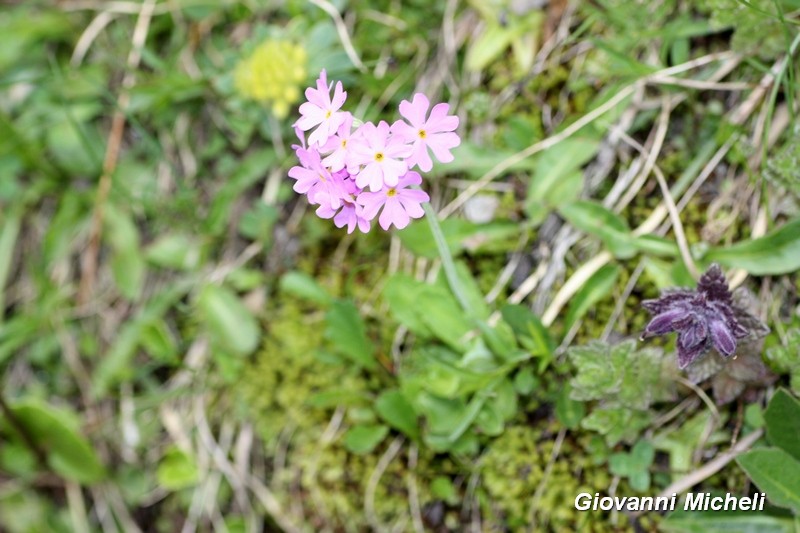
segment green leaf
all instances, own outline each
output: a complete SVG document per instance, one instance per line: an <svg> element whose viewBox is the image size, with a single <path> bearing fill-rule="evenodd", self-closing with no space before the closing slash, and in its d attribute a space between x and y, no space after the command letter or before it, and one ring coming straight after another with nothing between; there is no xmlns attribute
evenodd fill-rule
<svg viewBox="0 0 800 533"><path fill-rule="evenodd" d="M607 209L598 203L584 200L580 200L561 206L558 210L561 216L577 229L600 238L615 257L626 259L634 256L636 252L636 247L629 227L625 219Z"/></svg>
<svg viewBox="0 0 800 533"><path fill-rule="evenodd" d="M771 503L778 506L790 508L796 513L800 513L800 462L795 459L788 453L778 448L754 449L738 457L737 461L761 491L765 492Z"/></svg>
<svg viewBox="0 0 800 533"><path fill-rule="evenodd" d="M764 414L766 425L767 437L770 443L782 449L796 459L800 460L800 402L783 389L779 389L771 399Z"/></svg>
<svg viewBox="0 0 800 533"><path fill-rule="evenodd" d="M165 489L171 491L176 491L196 485L200 477L199 471L194 460L190 455L175 447L171 447L162 458L158 466L156 473L158 483Z"/></svg>
<svg viewBox="0 0 800 533"><path fill-rule="evenodd" d="M512 329L521 345L531 352L532 355L549 358L552 356L557 346L555 341L549 331L542 323L540 319L529 308L519 305L506 305L501 310L501 314L504 320Z"/></svg>
<svg viewBox="0 0 800 533"><path fill-rule="evenodd" d="M192 238L185 234L179 233L170 233L159 238L147 247L146 254L146 259L153 264L158 266L180 270L192 270L196 268L200 259L200 253L198 245Z"/></svg>
<svg viewBox="0 0 800 533"><path fill-rule="evenodd" d="M114 251L111 263L111 267L115 282L123 296L129 300L136 300L141 292L144 282L146 267L140 245L139 232L132 218L128 213L110 203L106 208L105 221L105 234Z"/></svg>
<svg viewBox="0 0 800 533"><path fill-rule="evenodd" d="M795 219L772 231L763 237L737 243L728 247L718 247L710 249L706 254L704 259L711 262L717 262L729 268L741 268L753 275L775 275L784 274L800 270L800 219Z"/></svg>
<svg viewBox="0 0 800 533"><path fill-rule="evenodd" d="M417 303L419 309L424 311L428 321L428 327L435 336L459 352L465 351L464 338L471 330L470 322L452 298L445 298L433 291L424 291L419 294Z"/></svg>
<svg viewBox="0 0 800 533"><path fill-rule="evenodd" d="M539 385L539 381L534 374L533 369L529 367L524 367L515 375L514 384L517 393L523 396L526 396L532 393Z"/></svg>
<svg viewBox="0 0 800 533"><path fill-rule="evenodd" d="M577 198L583 188L583 174L579 169L595 156L599 147L599 142L595 139L583 137L575 137L565 140L540 155L537 160L536 170L530 180L525 207L529 217L536 223L542 222L550 207L558 207Z"/></svg>
<svg viewBox="0 0 800 533"><path fill-rule="evenodd" d="M466 55L465 64L466 69L474 72L478 72L482 70L490 63L496 60L501 53L508 48L515 36L514 32L506 26L502 26L496 23L493 23L488 25L480 36L469 48Z"/></svg>
<svg viewBox="0 0 800 533"><path fill-rule="evenodd" d="M488 436L497 436L503 433L504 426L504 422L502 417L495 407L490 403L485 403L480 410L475 418L475 427L481 433Z"/></svg>
<svg viewBox="0 0 800 533"><path fill-rule="evenodd" d="M413 407L399 390L389 390L381 394L375 402L375 408L381 419L392 427L398 430L413 439L419 438L419 429L416 414Z"/></svg>
<svg viewBox="0 0 800 533"><path fill-rule="evenodd" d="M326 324L325 337L330 341L335 352L344 357L348 358L360 366L370 369L376 368L377 364L373 354L373 347L367 337L365 325L354 303L348 300L337 300L332 303L326 317Z"/></svg>
<svg viewBox="0 0 800 533"><path fill-rule="evenodd" d="M432 173L444 175L463 173L476 178L481 176L497 165L514 155L515 150L502 150L494 146L488 147L465 140L452 151L454 158L452 162L435 165ZM535 169L535 159L529 158L521 161L510 167L508 171L530 171ZM446 219L443 223L452 219Z"/></svg>
<svg viewBox="0 0 800 533"><path fill-rule="evenodd" d="M237 355L245 355L251 353L258 345L260 338L260 328L255 318L239 299L236 294L226 287L208 283L202 290L196 303L199 314L206 327L213 342L223 349Z"/></svg>
<svg viewBox="0 0 800 533"><path fill-rule="evenodd" d="M794 521L787 517L779 517L762 514L753 514L749 511L728 513L716 511L701 512L680 510L669 515L659 523L659 529L669 533L795 533Z"/></svg>
<svg viewBox="0 0 800 533"><path fill-rule="evenodd" d="M91 484L104 479L106 472L90 443L79 432L79 423L74 413L42 403L36 400L24 400L16 403L10 407L16 419L23 427L39 448L45 451L48 464L56 473L67 479L83 484Z"/></svg>
<svg viewBox="0 0 800 533"><path fill-rule="evenodd" d="M642 235L634 238L632 241L633 246L642 252L649 254L659 256L676 257L680 254L676 243L668 239L653 235Z"/></svg>
<svg viewBox="0 0 800 533"><path fill-rule="evenodd" d="M584 403L571 399L571 386L567 384L560 389L557 397L555 409L556 417L561 424L568 429L573 430L578 428L586 413Z"/></svg>
<svg viewBox="0 0 800 533"><path fill-rule="evenodd" d="M204 220L207 232L214 235L218 235L222 233L231 219L231 212L234 202L246 189L264 176L275 163L276 155L270 147L258 151L254 151L245 158L232 173L230 177L215 195L208 214Z"/></svg>
<svg viewBox="0 0 800 533"><path fill-rule="evenodd" d="M371 453L385 438L388 435L389 429L386 425L359 425L349 429L344 436L344 445L346 449L355 454L360 455L365 455Z"/></svg>
<svg viewBox="0 0 800 533"><path fill-rule="evenodd" d="M304 299L322 306L328 306L332 299L326 290L311 276L303 272L297 271L289 271L280 278L279 284L280 290L284 293Z"/></svg>
<svg viewBox="0 0 800 533"><path fill-rule="evenodd" d="M572 327L590 308L609 294L615 285L620 269L617 265L605 265L593 275L587 281L576 294L571 301L566 315L564 328L565 332L569 331Z"/></svg>
<svg viewBox="0 0 800 533"><path fill-rule="evenodd" d="M95 398L105 395L109 388L131 375L137 368L132 364L132 360L141 341L145 328L155 320L163 316L167 310L188 292L193 285L192 280L180 280L175 282L167 289L152 297L143 308L138 311L134 317L122 325L113 342L94 371L92 378L92 392Z"/></svg>
<svg viewBox="0 0 800 533"><path fill-rule="evenodd" d="M518 224L507 221L496 221L483 224L476 224L460 218L449 218L440 222L441 228L450 252L456 256L464 250L475 252L483 250L492 250L492 245L506 247L504 243L510 238L516 238L521 230ZM411 225L396 233L404 246L416 255L432 259L439 258L437 247L428 224L420 223Z"/></svg>

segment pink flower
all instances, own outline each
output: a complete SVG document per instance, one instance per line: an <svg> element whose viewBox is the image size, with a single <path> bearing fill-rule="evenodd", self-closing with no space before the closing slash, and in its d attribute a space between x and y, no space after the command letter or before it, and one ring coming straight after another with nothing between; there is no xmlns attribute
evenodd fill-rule
<svg viewBox="0 0 800 533"><path fill-rule="evenodd" d="M409 171L401 178L395 186L386 186L379 192L362 192L356 200L363 206L363 217L369 220L374 219L380 209L383 208L379 218L379 224L386 231L393 224L399 229L405 228L412 218L416 219L422 217L424 213L421 204L430 200L429 195L420 189L407 188L412 185L418 185L422 183L421 175L414 171Z"/></svg>
<svg viewBox="0 0 800 533"><path fill-rule="evenodd" d="M416 165L424 172L430 171L432 167L432 161L427 151L429 147L440 162L451 162L454 158L450 150L460 144L460 137L453 131L458 127L459 121L457 116L447 115L450 106L445 103L439 103L431 109L430 115L426 121L425 116L429 106L429 101L422 93L416 93L411 103L404 99L399 106L400 114L409 121L410 125L402 121L398 121L393 124L392 129L405 138L409 142L413 142L414 151L407 161L410 168Z"/></svg>
<svg viewBox="0 0 800 533"><path fill-rule="evenodd" d="M306 149L298 148L295 152L302 166L293 166L287 174L292 178L297 180L292 189L301 194L306 194L310 203L326 205L333 209L339 209L342 204L342 198L345 194L342 177L338 175L333 175L322 165L319 152L315 149Z"/></svg>
<svg viewBox="0 0 800 533"><path fill-rule="evenodd" d="M311 133L308 139L309 146L322 146L344 121L346 113L338 111L344 103L347 95L344 91L340 81L336 83L333 100L330 96L330 91L333 84L328 85L325 69L323 69L316 83L318 89L307 88L305 94L308 101L302 104L299 109L302 116L295 124L301 131L307 131L317 126L316 130Z"/></svg>
<svg viewBox="0 0 800 533"><path fill-rule="evenodd" d="M326 219L333 218L335 225L340 228L347 226L347 233L352 233L357 226L362 233L367 233L370 229L371 225L370 220L363 217L363 207L356 203L356 197L362 192L357 187L352 179L347 178L343 178L342 183L342 187L344 194L341 198L342 205L340 209L334 209L328 204L321 204L315 213L321 218ZM345 172L341 172L334 175L334 178L348 174Z"/></svg>
<svg viewBox="0 0 800 533"><path fill-rule="evenodd" d="M337 134L329 138L321 150L326 153L333 151L329 155L322 160L323 164L331 169L331 171L335 172L345 168L350 146L348 144L352 136L351 132L353 120L353 116L349 113L345 113L345 118L338 130Z"/></svg>
<svg viewBox="0 0 800 533"><path fill-rule="evenodd" d="M391 134L391 128L385 121L381 121L377 127L371 123L366 123L357 130L358 140L350 143L351 156L348 162L348 170L351 175L356 175L356 184L361 188L369 187L373 191L380 191L385 185L391 187L396 186L400 177L406 173L408 166L405 158L412 154L412 147L400 136ZM359 170L360 165L364 166Z"/></svg>

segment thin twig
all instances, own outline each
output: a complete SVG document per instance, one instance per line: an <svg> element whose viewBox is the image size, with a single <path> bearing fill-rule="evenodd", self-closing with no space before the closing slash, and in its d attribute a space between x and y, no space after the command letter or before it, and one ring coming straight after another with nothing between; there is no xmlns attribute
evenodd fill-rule
<svg viewBox="0 0 800 533"><path fill-rule="evenodd" d="M673 493L680 494L720 471L725 466L739 455L749 449L763 434L763 429L758 429L743 438L728 450L720 454L712 460L682 478L677 480L664 489L657 497L670 497ZM633 513L634 517L640 515L641 511Z"/></svg>
<svg viewBox="0 0 800 533"><path fill-rule="evenodd" d="M400 451L404 442L404 437L397 436L382 455L371 474L368 480L365 490L364 510L367 520L374 531L381 531L385 529L380 522L375 512L375 494L381 478L391 462Z"/></svg>
<svg viewBox="0 0 800 533"><path fill-rule="evenodd" d="M155 6L155 0L144 0L134 30L131 49L127 59L127 71L123 79L121 92L118 98L117 107L113 117L96 198L88 245L81 258L81 279L77 299L80 304L86 303L91 295L96 274L104 214L104 209L112 184L112 177L117 165L126 121L126 113L130 100L130 90L135 82L135 73L140 61Z"/></svg>
<svg viewBox="0 0 800 533"><path fill-rule="evenodd" d="M315 5L327 13L332 19L346 53L354 65L359 71L364 72L367 70L354 48L345 24L339 12L333 4L326 0L309 0Z"/></svg>

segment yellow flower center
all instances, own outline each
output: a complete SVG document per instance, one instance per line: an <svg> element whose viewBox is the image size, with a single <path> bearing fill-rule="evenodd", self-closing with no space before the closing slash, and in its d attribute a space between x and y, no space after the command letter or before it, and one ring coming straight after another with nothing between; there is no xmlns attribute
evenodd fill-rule
<svg viewBox="0 0 800 533"><path fill-rule="evenodd" d="M384 158L384 154L381 152L377 152L374 157L375 161L379 162L380 164Z"/></svg>
<svg viewBox="0 0 800 533"><path fill-rule="evenodd" d="M386 192L387 197L392 197L396 196L397 192L395 188L391 188Z"/></svg>
<svg viewBox="0 0 800 533"><path fill-rule="evenodd" d="M424 130L420 130L418 131L418 135L421 139L425 139L427 136L427 132Z"/></svg>
<svg viewBox="0 0 800 533"><path fill-rule="evenodd" d="M326 113L325 118L328 119L331 117L332 113L332 111L328 110Z"/></svg>
<svg viewBox="0 0 800 533"><path fill-rule="evenodd" d="M343 149L346 148L347 143L347 139L343 139L341 142L341 146Z"/></svg>

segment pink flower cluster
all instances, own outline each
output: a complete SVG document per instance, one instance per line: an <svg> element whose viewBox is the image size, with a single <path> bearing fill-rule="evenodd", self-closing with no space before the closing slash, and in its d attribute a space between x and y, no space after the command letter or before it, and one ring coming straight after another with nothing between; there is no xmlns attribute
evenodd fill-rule
<svg viewBox="0 0 800 533"><path fill-rule="evenodd" d="M337 227L346 227L349 234L356 228L365 233L371 229L371 221L377 217L381 227L386 231L393 225L402 230L413 219L423 217L422 203L430 200L428 194L415 187L423 183L420 174L412 169L416 167L424 173L432 169L432 161L428 150L442 163L454 160L450 150L461 143L455 131L459 123L458 117L448 115L449 105L444 103L435 104L428 115L429 101L422 93L415 94L411 102L403 100L399 106L400 115L404 118L391 125L384 121L375 124L368 122L354 128L354 116L341 109L348 95L337 81L331 98L333 83L329 83L324 69L314 87L305 91L307 101L299 109L301 116L294 125L301 144L293 146L300 164L291 168L288 175L295 180L294 191L307 195L310 204L318 206L315 213L322 218L332 219ZM306 142L304 134L310 131Z"/></svg>

